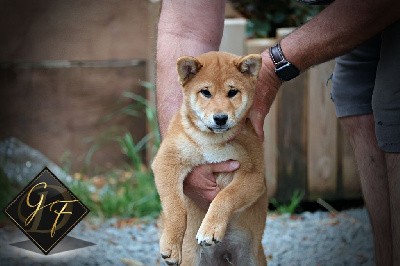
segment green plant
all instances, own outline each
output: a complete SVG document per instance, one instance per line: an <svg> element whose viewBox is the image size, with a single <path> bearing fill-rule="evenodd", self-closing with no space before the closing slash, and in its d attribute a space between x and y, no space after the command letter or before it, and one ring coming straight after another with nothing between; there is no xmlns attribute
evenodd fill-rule
<svg viewBox="0 0 400 266"><path fill-rule="evenodd" d="M88 178L84 180L80 179L75 179L67 185L71 190L91 211L92 215L106 218L113 217L154 217L158 215L160 210L160 203L157 192L154 186L151 172L142 170L141 172L123 171L114 171L103 176L97 176Z"/></svg>
<svg viewBox="0 0 400 266"><path fill-rule="evenodd" d="M296 210L301 202L304 196L304 192L300 192L299 190L295 190L292 195L289 203L285 204L280 203L275 199L274 198L270 200L271 204L275 207L277 212L281 214L290 213L288 214L293 214Z"/></svg>
<svg viewBox="0 0 400 266"><path fill-rule="evenodd" d="M149 100L142 96L131 92L125 92L123 96L134 100L135 104L128 105L128 106L120 110L120 112L128 115L137 116L142 114L137 110L143 110L147 120L148 131L147 135L142 138L136 145L138 147L134 148L140 150L145 147L146 147L152 159L155 155L160 145L161 141L160 132L159 134L157 115L156 108L154 102ZM140 84L151 94L155 94L155 87L153 83L147 82L141 82ZM126 150L123 144L131 144L131 139L125 135L124 138L127 143L123 142L119 139L120 144L124 151ZM129 158L132 159L137 160L133 158Z"/></svg>
<svg viewBox="0 0 400 266"><path fill-rule="evenodd" d="M288 27L296 27L301 25L307 21L311 17L315 15L322 10L322 6L315 6L303 4L293 0L230 0L234 8L240 12L245 17L249 20L247 30L248 37L262 38L267 37L274 37L277 28Z"/></svg>
<svg viewBox="0 0 400 266"><path fill-rule="evenodd" d="M137 108L144 109L147 121L149 132L142 139L137 142L134 141L132 136L128 131L124 136L117 138L123 153L128 157L135 173L137 173L136 180L135 198L131 198L128 204L132 205L131 208L135 210L135 216L141 216L150 214L159 213L161 208L158 196L154 183L154 178L151 171L145 165L142 158L142 150L146 147L152 160L160 145L161 140L158 127L156 108L153 102L148 100L142 96L131 92L125 92L124 96L129 98L135 101L136 105L131 105L123 109L122 112L127 114L136 116L139 115ZM141 82L141 85L151 93L155 93L155 89L154 85L148 82Z"/></svg>
<svg viewBox="0 0 400 266"><path fill-rule="evenodd" d="M128 156L128 159L136 165L138 163L137 159L142 158L144 153L144 148L152 159L159 148L161 140L158 128L158 125L156 109L154 102L141 95L131 91L125 91L121 97L131 99L131 103L104 116L101 122L107 122L122 115L126 115L143 118L143 115L146 119L146 124L148 132L142 139L136 140L132 137L131 133L126 131L126 129L122 127L112 126L101 132L95 136L87 137L83 140L91 145L85 157L85 171L90 168L91 162L94 154L110 143L117 142L122 149L123 153ZM150 95L155 94L155 87L153 83L141 81L140 85L146 89L146 93Z"/></svg>

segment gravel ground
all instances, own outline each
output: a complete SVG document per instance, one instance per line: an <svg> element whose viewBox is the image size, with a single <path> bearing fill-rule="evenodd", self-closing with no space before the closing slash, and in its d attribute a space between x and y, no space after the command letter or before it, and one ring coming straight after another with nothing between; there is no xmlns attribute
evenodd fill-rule
<svg viewBox="0 0 400 266"><path fill-rule="evenodd" d="M294 216L269 214L263 242L270 266L275 265L373 265L373 246L371 229L366 209L353 209L334 215L324 212L311 213L307 212ZM160 265L158 249L158 231L155 221L127 226L120 228L115 227L117 220L111 219L97 225L92 223L82 222L70 232L70 236L95 243L96 245L84 248L46 256L14 247L8 244L28 239L15 227L11 226L0 229L0 265L129 265L133 266L144 265Z"/></svg>

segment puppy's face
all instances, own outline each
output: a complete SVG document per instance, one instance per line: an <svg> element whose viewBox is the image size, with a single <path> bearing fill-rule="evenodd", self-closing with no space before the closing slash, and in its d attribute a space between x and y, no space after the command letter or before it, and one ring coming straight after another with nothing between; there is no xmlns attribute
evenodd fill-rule
<svg viewBox="0 0 400 266"><path fill-rule="evenodd" d="M178 59L177 65L180 82L183 88L184 102L186 114L191 122L199 129L206 132L222 133L227 131L236 126L241 120L245 118L253 100L257 78L261 65L261 55L250 55L242 57L238 57L230 54L218 52L211 52L202 55L196 58L192 57L182 57Z"/></svg>

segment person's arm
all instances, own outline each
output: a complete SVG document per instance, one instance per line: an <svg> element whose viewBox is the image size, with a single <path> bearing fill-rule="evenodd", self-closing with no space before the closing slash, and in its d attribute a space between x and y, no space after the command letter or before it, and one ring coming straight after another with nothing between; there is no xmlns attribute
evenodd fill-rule
<svg viewBox="0 0 400 266"><path fill-rule="evenodd" d="M310 21L282 40L281 45L283 51L286 57L302 71L312 66L329 60L350 51L358 45L374 36L388 26L400 18L400 1L396 0L382 0L378 1L372 0L336 0Z"/></svg>
<svg viewBox="0 0 400 266"><path fill-rule="evenodd" d="M281 41L282 50L287 60L303 71L314 65L324 62L350 51L358 45L372 37L400 18L400 1L396 0L382 0L378 1L372 0L336 0L310 21L289 35ZM274 66L270 58L268 50L262 52L263 63L256 93L258 95L251 111L250 118L255 128L258 135L262 137L264 119L268 112L274 98L282 82L277 77L274 72Z"/></svg>
<svg viewBox="0 0 400 266"><path fill-rule="evenodd" d="M206 52L218 50L222 36L224 21L224 15L225 1L221 0L198 0L194 1L188 0L163 0L158 27L157 50L157 106L159 123L161 136L165 136L169 122L174 114L180 107L182 100L182 92L178 80L178 74L176 68L176 59L183 55L196 56Z"/></svg>
<svg viewBox="0 0 400 266"><path fill-rule="evenodd" d="M185 55L196 56L209 51L215 51L219 49L223 31L225 2L224 0L198 0L194 1L186 0L163 0L158 28L157 51L157 110L161 137L165 136L170 120L175 113L180 108L182 100L182 92L178 80L178 74L176 68L176 62L179 57ZM219 191L214 175L214 173L225 172L231 172L235 170L239 167L239 163L234 161L229 161L216 164L210 164L198 166L185 178L184 185L184 190L185 194L197 203L202 208L207 209L209 204Z"/></svg>

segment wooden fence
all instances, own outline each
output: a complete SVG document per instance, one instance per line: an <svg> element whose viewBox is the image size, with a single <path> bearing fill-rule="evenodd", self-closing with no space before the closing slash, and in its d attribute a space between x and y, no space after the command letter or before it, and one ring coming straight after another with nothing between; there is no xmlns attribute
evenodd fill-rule
<svg viewBox="0 0 400 266"><path fill-rule="evenodd" d="M93 147L103 147L92 156L90 169L105 170L124 165L125 158L116 142L106 140L111 137L110 131L120 127L122 132L129 131L135 139L140 139L146 132L146 121L142 118L133 118L129 116L115 116L110 121L104 118L131 103L122 93L129 90L142 95L146 94L144 88L140 86L139 81L147 80L147 50L151 43L148 26L150 1L146 0L86 1L42 0L34 2L17 0L0 2L0 33L3 40L0 45L0 140L13 135L38 150L63 167L62 157L72 166L71 171L80 171L86 164Z"/></svg>
<svg viewBox="0 0 400 266"><path fill-rule="evenodd" d="M119 145L111 139L130 131L135 139L141 139L145 134L145 119L123 115L115 115L110 119L106 119L133 102L129 99L121 95L126 91L131 91L141 95L145 94L144 88L139 85L139 80L144 79L146 66L145 62L141 60L75 61L59 60L57 61L20 62L7 63L0 61L0 123L3 127L0 131L0 139L12 136L17 138L43 153L52 160L60 165L71 164L72 171L80 171L86 166L87 170L104 171L124 164L125 157L121 152ZM91 166L87 169L89 161ZM95 151L93 156L89 155Z"/></svg>

